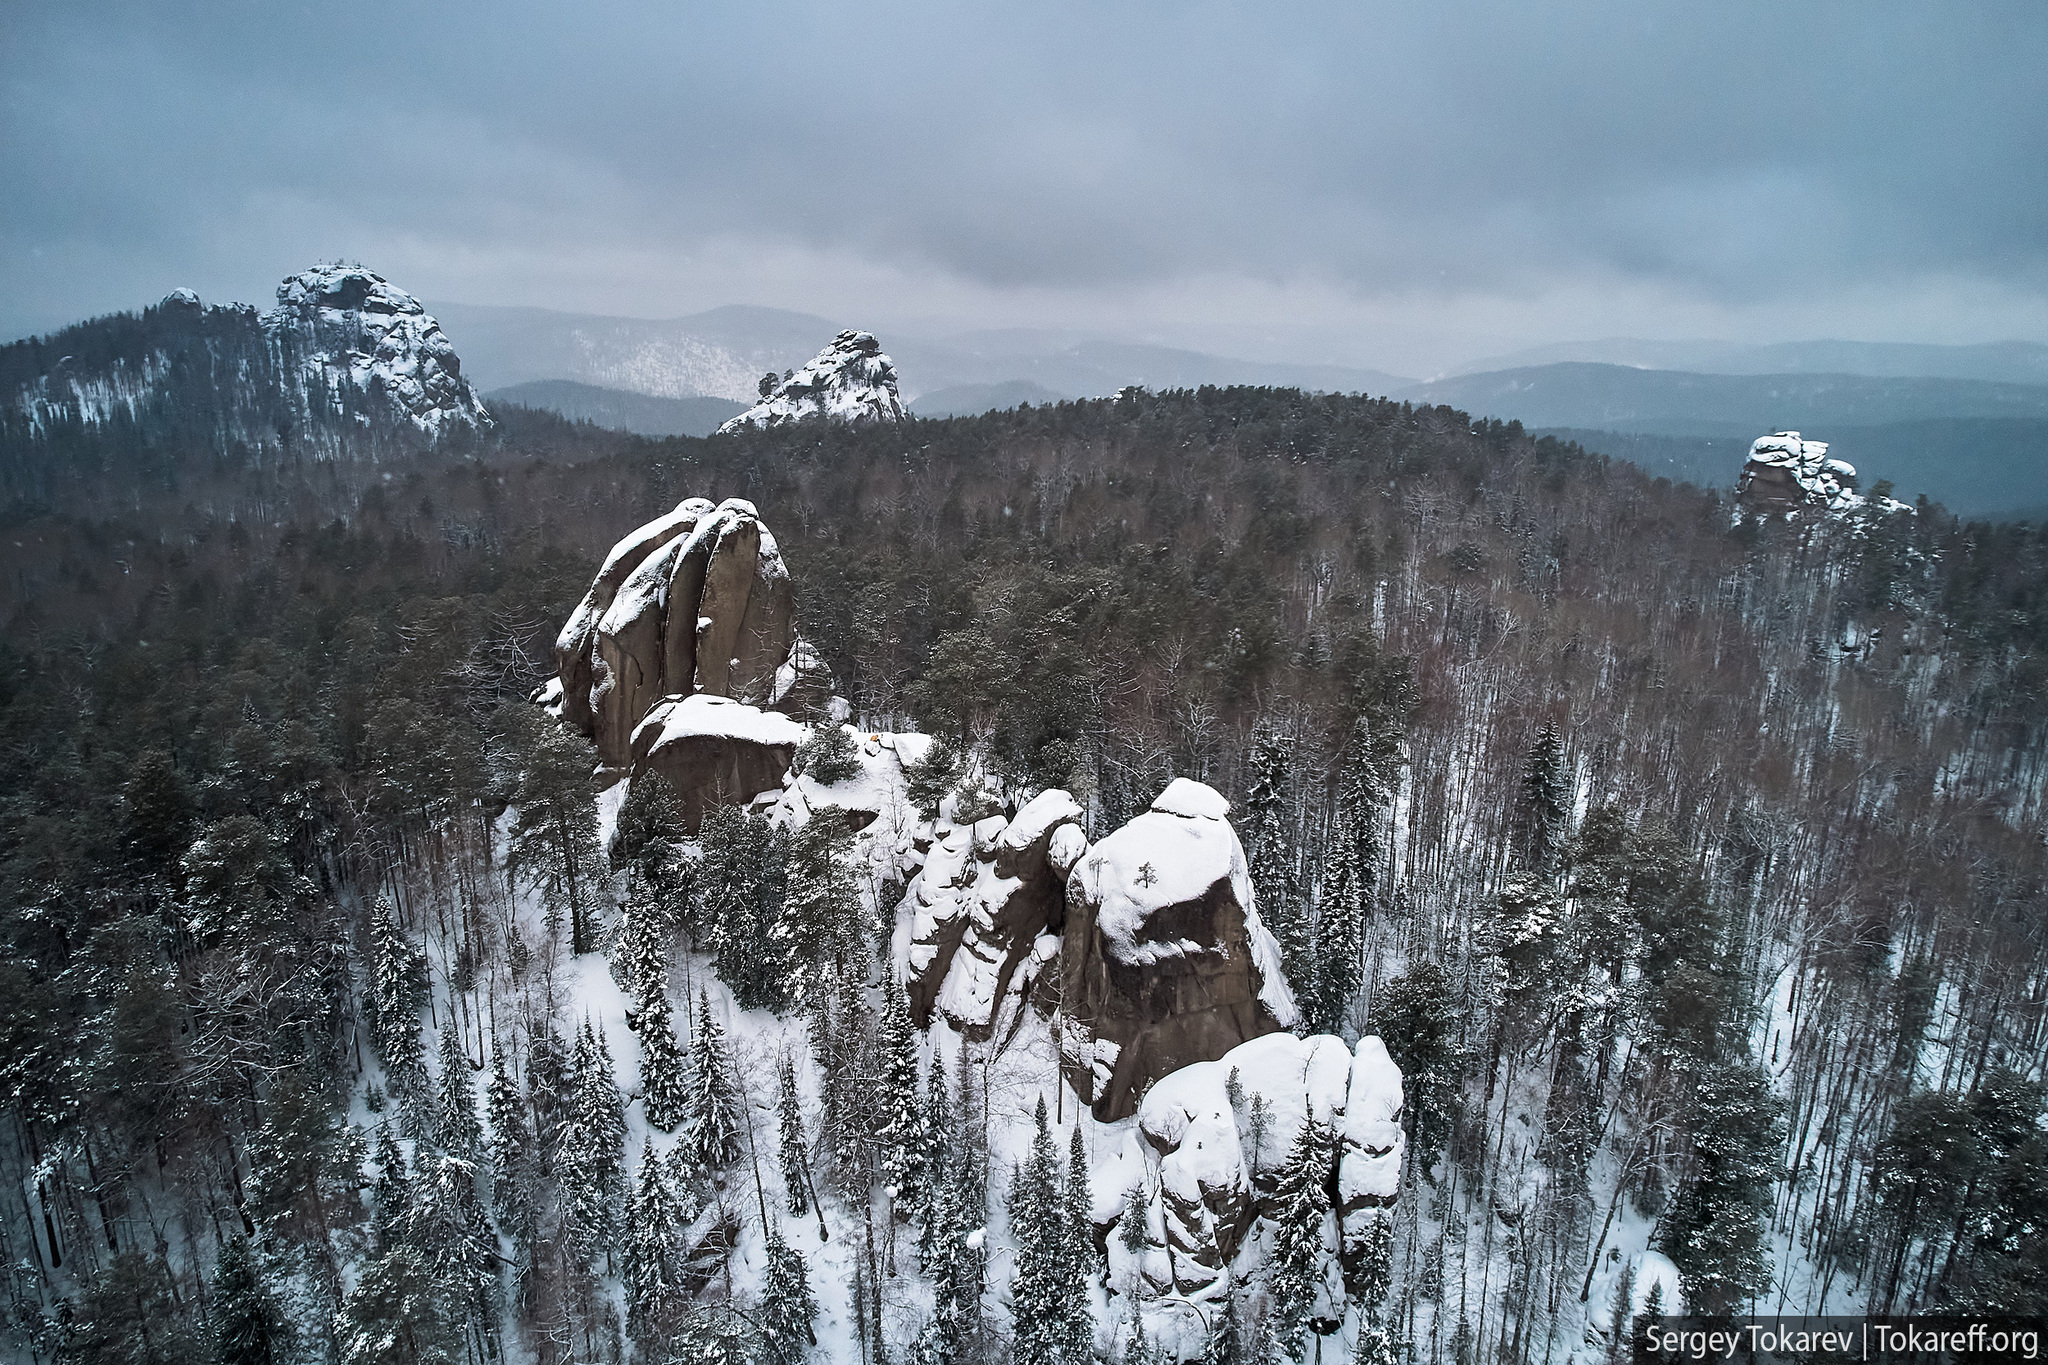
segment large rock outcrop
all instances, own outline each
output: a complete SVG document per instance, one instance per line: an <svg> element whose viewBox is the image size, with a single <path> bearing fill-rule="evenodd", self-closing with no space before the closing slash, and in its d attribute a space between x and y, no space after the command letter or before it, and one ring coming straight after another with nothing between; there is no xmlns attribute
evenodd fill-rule
<svg viewBox="0 0 2048 1365"><path fill-rule="evenodd" d="M905 416L894 365L872 333L843 330L820 355L773 383L765 381L760 403L720 426L721 433L751 427L772 427L809 418L825 418L844 422L901 421Z"/></svg>
<svg viewBox="0 0 2048 1365"><path fill-rule="evenodd" d="M618 772L658 771L676 788L693 833L706 810L780 786L804 730L786 712L823 713L830 698L829 672L796 633L792 588L776 542L750 502L692 498L618 541L556 640L557 680L545 697L564 721L595 740L601 766Z"/></svg>
<svg viewBox="0 0 2048 1365"><path fill-rule="evenodd" d="M1351 1264L1338 1253L1379 1233L1398 1186L1403 1149L1400 1126L1401 1079L1377 1037L1361 1038L1356 1055L1335 1035L1296 1036L1278 1031L1239 1045L1213 1061L1196 1063L1167 1075L1149 1090L1137 1112L1135 1149L1114 1176L1145 1195L1145 1245L1134 1250L1110 1238L1113 1277L1130 1270L1155 1294L1199 1295L1218 1283L1261 1217L1276 1213L1280 1171L1293 1152L1304 1125L1312 1119L1337 1137L1325 1153L1340 1200L1339 1244L1329 1246L1331 1266ZM1329 1303L1341 1303L1343 1290L1333 1281L1325 1286Z"/></svg>
<svg viewBox="0 0 2048 1365"><path fill-rule="evenodd" d="M623 538L608 555L589 591L558 636L556 647L562 718L596 740L602 764L620 769L630 765L635 731L654 705L665 698L704 693L765 707L785 703L801 686L813 693L821 666L796 637L791 586L776 543L751 503L736 498L717 505L695 497Z"/></svg>
<svg viewBox="0 0 2048 1365"><path fill-rule="evenodd" d="M1052 789L1039 793L1008 821L997 815L971 825L937 829L923 868L906 893L912 912L907 988L913 1017L921 1028L939 1014L968 1037L985 1040L993 1032L1005 998L1022 996L1056 952L1069 874L1087 846L1079 824L1082 810L1067 791Z"/></svg>
<svg viewBox="0 0 2048 1365"><path fill-rule="evenodd" d="M1737 485L1737 498L1745 510L1768 513L1805 510L1844 511L1861 504L1863 500L1856 492L1856 468L1844 461L1827 457L1828 443L1803 440L1798 431L1782 431L1754 440Z"/></svg>
<svg viewBox="0 0 2048 1365"><path fill-rule="evenodd" d="M1061 1036L1062 1065L1069 1081L1105 1123L1131 1114L1148 1086L1184 1066L1214 1059L1247 1040L1291 1026L1296 1018L1295 1002L1280 968L1278 947L1259 919L1242 847L1228 821L1229 803L1211 787L1178 778L1141 815L1085 852L1068 880L1062 951L1062 1004L1069 1021Z"/></svg>
<svg viewBox="0 0 2048 1365"><path fill-rule="evenodd" d="M781 788L798 746L809 732L804 726L779 713L762 710L728 698L702 694L665 698L652 706L631 737L631 771L636 779L647 772L659 773L677 793L685 834L698 832L705 816L720 805L746 804L759 794Z"/></svg>
<svg viewBox="0 0 2048 1365"><path fill-rule="evenodd" d="M344 396L352 390L386 406L392 415L433 436L456 427L485 428L493 423L476 392L461 375L459 358L440 325L415 298L365 267L329 261L285 279L276 292L277 307L262 316L262 327L278 350L282 382L303 410L343 413ZM197 306L197 297L188 290L174 293Z"/></svg>

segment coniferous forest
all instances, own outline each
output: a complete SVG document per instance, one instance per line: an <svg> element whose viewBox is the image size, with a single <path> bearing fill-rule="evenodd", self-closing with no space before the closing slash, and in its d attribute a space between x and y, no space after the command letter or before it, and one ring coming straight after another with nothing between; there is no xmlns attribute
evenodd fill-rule
<svg viewBox="0 0 2048 1365"><path fill-rule="evenodd" d="M802 423L705 439L644 440L509 407L465 442L220 440L190 412L133 410L119 436L136 458L78 444L54 466L7 447L0 648L1 1351L41 1362L1143 1361L1344 1358L1450 1365L1618 1360L1630 1319L1667 1310L2048 1312L2048 1096L2048 530L1884 505L1798 520L1740 516L1730 498L1448 409L1273 389L1199 389L889 425ZM1284 1148L1253 1143L1258 1214L1234 1265L1199 1296L1149 1288L1129 1270L1161 1236L1150 1192L1105 1186L1104 1137L1042 1046L1063 1015L1044 992L1011 1034L971 1040L912 1017L891 945L918 861L1050 788L1071 793L1090 841L1123 827L1179 777L1222 792L1307 1033L1381 1037L1405 1095L1400 1193L1362 1268L1329 1269L1331 1132L1307 1121ZM748 499L777 534L802 625L853 722L806 740L796 766L819 784L853 779L867 736L934 736L908 775L900 830L785 822L733 805L686 837L659 781L599 796L591 746L529 700L555 674L554 640L614 542L688 496Z"/></svg>

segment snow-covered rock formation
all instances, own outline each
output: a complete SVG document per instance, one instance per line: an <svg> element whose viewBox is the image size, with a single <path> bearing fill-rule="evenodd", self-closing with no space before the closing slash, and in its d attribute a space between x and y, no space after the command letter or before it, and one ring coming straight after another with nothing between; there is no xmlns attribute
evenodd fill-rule
<svg viewBox="0 0 2048 1365"><path fill-rule="evenodd" d="M1134 1249L1110 1238L1111 1279L1132 1276L1152 1294L1194 1295L1218 1286L1260 1216L1275 1214L1281 1173L1310 1119L1336 1132L1340 1141L1327 1155L1339 1194L1340 1236L1346 1253L1376 1236L1397 1191L1404 1149L1401 1131L1402 1080L1377 1036L1362 1037L1355 1056L1338 1037L1275 1032L1239 1045L1216 1059L1183 1066L1151 1086L1137 1112L1135 1157L1143 1167L1124 1172L1126 1186L1145 1192L1145 1245ZM1331 1303L1341 1303L1343 1292L1334 1275L1325 1290ZM1348 1276L1353 1257L1342 1258ZM1340 1264L1334 1244L1330 1264Z"/></svg>
<svg viewBox="0 0 2048 1365"><path fill-rule="evenodd" d="M564 721L595 740L602 765L636 771L651 765L677 786L694 824L713 803L745 800L779 783L800 734L788 717L756 708L821 709L829 697L829 674L796 634L792 588L776 541L749 501L692 498L618 541L556 641L559 693L553 699ZM737 706L690 705L699 699L728 699Z"/></svg>
<svg viewBox="0 0 2048 1365"><path fill-rule="evenodd" d="M459 358L437 321L410 295L361 265L327 262L285 279L276 292L277 307L262 316L262 326L279 353L281 381L302 410L343 414L342 396L350 388L388 403L393 415L434 436L456 427L488 427L492 420L472 387L461 376Z"/></svg>
<svg viewBox="0 0 2048 1365"><path fill-rule="evenodd" d="M1737 486L1738 501L1748 510L1769 512L1792 511L1808 508L1840 512L1860 505L1863 500L1856 492L1856 470L1845 461L1828 458L1826 442L1804 441L1798 431L1782 431L1754 440Z"/></svg>
<svg viewBox="0 0 2048 1365"><path fill-rule="evenodd" d="M415 448L455 432L488 428L493 421L462 373L451 341L412 297L363 267L327 264L291 276L277 290L278 306L265 314L246 304L208 305L191 288L177 288L139 315L117 314L0 348L0 449L56 443L72 452L74 468L119 467L145 452L210 453L215 460L265 462L276 457L377 460L390 450Z"/></svg>
<svg viewBox="0 0 2048 1365"><path fill-rule="evenodd" d="M967 1037L988 1039L1008 998L1019 1002L1009 1017L1015 1019L1041 968L1057 955L1066 887L1071 870L1088 845L1079 823L1083 811L1066 790L1052 789L1039 793L1008 822L998 815L936 836L922 869L906 894L913 911L906 981L913 1018L922 1027L939 1013Z"/></svg>
<svg viewBox="0 0 2048 1365"><path fill-rule="evenodd" d="M767 388L757 405L720 426L721 433L748 427L770 427L817 416L845 422L900 421L905 417L894 365L871 333L850 330L841 332L821 354Z"/></svg>
<svg viewBox="0 0 2048 1365"><path fill-rule="evenodd" d="M1132 1114L1147 1086L1188 1064L1215 1059L1240 1043L1294 1025L1297 1008L1280 966L1277 944L1259 919L1242 847L1228 821L1229 803L1212 787L1178 778L1142 814L1083 853L1068 881L1062 950L1063 1008L1070 1020L1060 1041L1066 1077L1102 1122Z"/></svg>

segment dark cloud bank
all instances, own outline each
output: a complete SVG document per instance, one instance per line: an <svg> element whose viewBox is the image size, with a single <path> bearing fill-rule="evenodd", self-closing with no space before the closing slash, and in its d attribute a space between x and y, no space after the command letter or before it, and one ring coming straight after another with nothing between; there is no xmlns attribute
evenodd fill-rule
<svg viewBox="0 0 2048 1365"><path fill-rule="evenodd" d="M2048 341L2048 132L2036 66L2048 41L2048 8L2016 4L1118 6L560 5L46 5L6 19L0 213L0 331L10 336L154 298L174 283L255 300L285 271L327 253L364 257L421 295L661 317L737 300L921 321L1096 325L1420 372L1465 348L1624 333L1830 335L1965 342L2015 334Z"/></svg>

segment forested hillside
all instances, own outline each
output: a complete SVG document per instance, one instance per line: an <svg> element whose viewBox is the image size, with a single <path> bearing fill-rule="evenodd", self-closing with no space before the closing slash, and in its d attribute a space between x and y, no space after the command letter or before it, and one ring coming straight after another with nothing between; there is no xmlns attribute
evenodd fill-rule
<svg viewBox="0 0 2048 1365"><path fill-rule="evenodd" d="M890 952L906 881L945 831L1064 788L1099 841L1182 777L1229 796L1263 914L1316 1028L1381 1038L1405 1079L1407 1152L1380 1303L1358 1303L1326 1345L1375 1361L1607 1360L1617 1318L1668 1308L2045 1310L2043 1066L2048 1059L2048 531L1919 511L1744 522L1725 497L1448 409L1265 389L1200 389L897 425L799 424L706 439L642 440L515 409L458 447L301 464L222 447L176 412L135 411L141 462L50 481L16 468L0 552L0 884L6 1349L33 1361L1063 1359L1313 1352L1284 1232L1182 1322L1114 1266L1129 1219L1093 1240L1057 1232L1048 1205L1088 1221L1088 1153L1104 1142L1041 1050L915 1034ZM802 622L863 734L939 736L941 758L906 764L911 830L833 841L738 814L684 841L646 804L595 800L590 747L531 706L559 628L618 538L691 495L750 499L779 536ZM802 930L806 948L763 984L763 951Z"/></svg>

